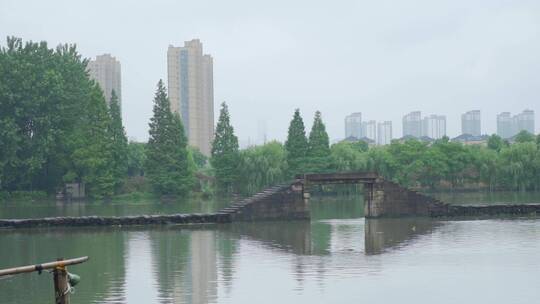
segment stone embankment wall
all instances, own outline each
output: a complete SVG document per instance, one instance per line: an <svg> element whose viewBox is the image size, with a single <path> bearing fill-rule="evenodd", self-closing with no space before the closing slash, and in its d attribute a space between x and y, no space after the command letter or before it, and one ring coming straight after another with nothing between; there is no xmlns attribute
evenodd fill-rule
<svg viewBox="0 0 540 304"><path fill-rule="evenodd" d="M527 215L540 215L540 204L516 205L495 205L467 206L451 205L429 196L403 187L393 182L382 180L377 180L376 182L365 187L365 218L398 217L410 216L429 217L484 217L508 215L508 216Z"/></svg>
<svg viewBox="0 0 540 304"><path fill-rule="evenodd" d="M540 215L540 204L526 204L516 205L506 204L504 205L491 205L471 206L467 206L449 205L447 213L437 216L454 217L465 217L469 216L480 217L487 217L491 216L508 215L536 216Z"/></svg>
<svg viewBox="0 0 540 304"><path fill-rule="evenodd" d="M233 203L228 207L219 212L231 215L231 221L279 220L286 220L309 219L310 215L308 201L303 196L303 190L300 185L293 183L288 183L269 188L253 196Z"/></svg>
<svg viewBox="0 0 540 304"><path fill-rule="evenodd" d="M52 227L117 226L193 224L205 224L228 223L234 221L279 220L310 219L310 215L307 200L303 200L302 189L290 183L269 188L251 197L233 203L228 207L212 214L184 214L111 217L88 216L80 217L62 217L31 219L0 219L0 228L19 228Z"/></svg>
<svg viewBox="0 0 540 304"><path fill-rule="evenodd" d="M226 214L216 213L214 214L183 214L161 215L128 216L120 217L104 217L94 216L72 217L60 217L32 219L4 219L0 220L0 228L24 228L47 227L66 227L105 226L163 225L168 224L198 224L221 223L227 223L231 221L230 215Z"/></svg>
<svg viewBox="0 0 540 304"><path fill-rule="evenodd" d="M364 190L365 204L365 218L391 217L414 216L433 216L446 213L448 205L436 199L418 192L405 188L393 182L379 179L375 183L366 185Z"/></svg>

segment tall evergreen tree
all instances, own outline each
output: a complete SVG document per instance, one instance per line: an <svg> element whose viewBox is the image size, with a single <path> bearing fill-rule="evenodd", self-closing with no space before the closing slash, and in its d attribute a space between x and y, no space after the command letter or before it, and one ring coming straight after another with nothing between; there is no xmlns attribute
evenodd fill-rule
<svg viewBox="0 0 540 304"><path fill-rule="evenodd" d="M71 164L70 170L64 176L64 182L81 182L85 183L87 192L90 196L99 198L113 195L115 183L114 174L113 143L109 128L111 123L102 91L96 84L92 90L92 97L87 104L84 113L80 119L80 124L72 134L68 137L67 144L72 153L69 157Z"/></svg>
<svg viewBox="0 0 540 304"><path fill-rule="evenodd" d="M239 164L240 159L239 152L238 139L234 134L234 130L230 122L230 117L227 104L224 101L221 106L220 114L216 129L215 136L212 147L210 162L215 171L215 175L218 186L220 189L231 193L234 189L234 183L238 180Z"/></svg>
<svg viewBox="0 0 540 304"><path fill-rule="evenodd" d="M307 154L309 159L308 164L309 171L314 172L319 172L323 171L328 167L328 163L330 154L329 137L326 131L324 123L323 123L320 111L316 111L312 128L309 135L308 150Z"/></svg>
<svg viewBox="0 0 540 304"><path fill-rule="evenodd" d="M111 122L109 128L110 135L112 139L112 150L111 150L113 161L113 175L115 182L115 187L117 191L123 180L127 175L128 167L128 142L122 122L120 106L118 98L115 91L113 89L111 96L109 111Z"/></svg>
<svg viewBox="0 0 540 304"><path fill-rule="evenodd" d="M325 157L330 154L329 137L326 131L325 126L322 120L320 110L315 113L314 121L309 135L308 152L309 157Z"/></svg>
<svg viewBox="0 0 540 304"><path fill-rule="evenodd" d="M305 127L299 109L296 109L292 119L289 126L287 139L285 143L285 148L287 152L287 160L289 171L289 175L294 175L296 174L307 173L302 171L304 171L306 159L308 148L308 141L306 136Z"/></svg>
<svg viewBox="0 0 540 304"><path fill-rule="evenodd" d="M192 159L189 156L187 145L187 141L182 123L178 114L173 114L170 109L170 103L162 80L160 80L157 89L154 100L153 116L151 119L149 132L150 136L146 149L145 174L154 192L163 195L183 195L188 194L194 184Z"/></svg>

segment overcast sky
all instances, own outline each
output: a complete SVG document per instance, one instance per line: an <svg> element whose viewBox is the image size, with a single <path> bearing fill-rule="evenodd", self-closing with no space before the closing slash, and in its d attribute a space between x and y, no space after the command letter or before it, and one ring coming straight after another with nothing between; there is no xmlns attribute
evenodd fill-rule
<svg viewBox="0 0 540 304"><path fill-rule="evenodd" d="M352 112L362 112L364 119L393 120L394 138L402 134L401 117L412 110L421 110L423 115L440 114L447 116L447 132L451 137L460 134L460 114L476 108L482 110L482 132L491 133L496 131L495 115L503 111L520 112L527 107L535 111L537 133L540 127L540 1L455 0L447 1L293 1L287 0L259 1L247 0L207 1L148 1L0 0L0 45L5 46L5 36L12 35L35 41L47 40L52 47L59 43L76 43L82 56L91 58L108 52L120 60L122 67L123 119L129 137L142 141L147 139L148 122L151 115L153 94L159 78L166 80L166 52L169 44L180 46L184 41L199 38L203 42L204 52L213 55L216 117L220 103L225 100L229 105L235 131L242 142L262 140L262 130L266 129L268 139L284 140L294 109L299 107L309 129L315 111L320 109L332 141L344 137L344 116Z"/></svg>

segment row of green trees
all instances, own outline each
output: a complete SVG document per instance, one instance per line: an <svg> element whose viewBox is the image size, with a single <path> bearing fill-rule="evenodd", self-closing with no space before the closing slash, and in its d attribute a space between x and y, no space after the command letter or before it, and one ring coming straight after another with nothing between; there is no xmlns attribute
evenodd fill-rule
<svg viewBox="0 0 540 304"><path fill-rule="evenodd" d="M118 191L127 172L127 154L128 146L120 115L120 107L114 93L108 108L103 93L97 84L89 79L86 69L87 60L81 58L73 45L62 45L54 49L49 48L45 42L37 43L29 42L23 43L21 39L9 37L6 46L0 49L0 191L46 191L51 193L57 191L62 184L72 182L84 182L88 192L95 196L109 196Z"/></svg>
<svg viewBox="0 0 540 304"><path fill-rule="evenodd" d="M316 113L313 126L308 138L300 114L297 109L290 124L287 140L284 145L278 142L273 142L260 146L252 147L241 151L238 187L241 191L251 193L270 185L290 179L297 173L320 172L373 171L408 187L437 188L479 188L515 190L540 190L540 134L536 137L524 131L517 135L512 145L495 135L490 136L487 146L475 145L466 145L456 142L452 142L446 137L431 144L413 139L402 142L395 140L390 145L370 147L364 141L352 142L342 142L329 146L326 131L319 112Z"/></svg>
<svg viewBox="0 0 540 304"><path fill-rule="evenodd" d="M406 186L441 187L485 186L490 188L517 189L521 190L540 189L540 138L522 131L516 138L516 143L511 145L494 135L490 137L487 147L462 145L444 138L431 144L413 140L402 142L394 141L391 145L369 148L365 142L329 144L329 139L320 112L316 111L313 124L308 137L299 109L295 110L285 143L274 142L240 151L231 121L227 104L222 104L209 162L204 155L189 146L179 114L172 113L164 82L159 81L154 99L153 117L151 118L148 143L128 143L122 123L118 99L114 91L108 108L99 86L87 76L87 60L81 58L74 46L64 45L51 50L46 43L23 42L16 38L8 38L6 47L0 48L0 191L28 191L41 190L53 193L69 182L85 182L89 194L95 197L109 196L120 192L127 176L142 176L153 192L159 195L188 195L197 185L196 175L214 175L216 190L227 192L241 192L250 193L307 172L350 171L362 170L375 171Z"/></svg>

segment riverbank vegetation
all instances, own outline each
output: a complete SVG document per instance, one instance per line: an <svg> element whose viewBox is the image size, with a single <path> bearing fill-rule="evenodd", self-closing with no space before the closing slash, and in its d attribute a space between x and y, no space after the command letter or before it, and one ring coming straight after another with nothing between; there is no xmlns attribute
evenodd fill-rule
<svg viewBox="0 0 540 304"><path fill-rule="evenodd" d="M86 70L88 61L80 56L73 45L63 45L51 50L46 43L23 42L19 38L8 38L6 47L0 48L0 197L52 195L62 189L66 183L83 183L90 197L134 196L147 197L204 195L209 196L216 192L228 194L249 194L271 185L290 180L297 174L339 171L374 171L405 186L428 189L482 188L492 190L540 190L540 137L522 131L511 144L492 134L486 146L461 144L445 138L428 143L413 139L402 141L394 140L390 145L369 147L364 141L330 144L321 113L317 111L308 135L299 109L294 111L285 143L275 141L241 150L235 135L227 105L222 103L210 157L205 156L195 148L190 147L179 115L171 112L168 96L163 82L159 81L155 95L148 143L128 142L122 123L118 98L114 93L108 105L99 86L90 79Z"/></svg>

